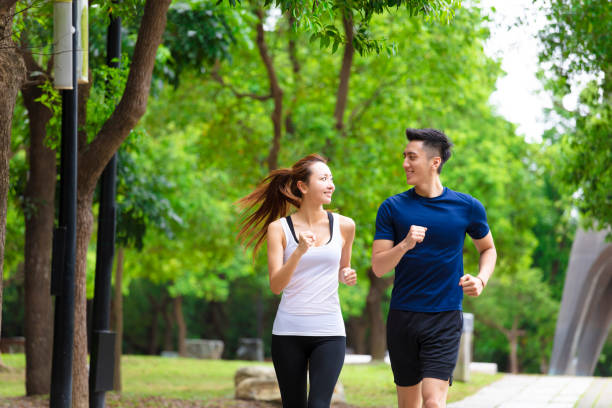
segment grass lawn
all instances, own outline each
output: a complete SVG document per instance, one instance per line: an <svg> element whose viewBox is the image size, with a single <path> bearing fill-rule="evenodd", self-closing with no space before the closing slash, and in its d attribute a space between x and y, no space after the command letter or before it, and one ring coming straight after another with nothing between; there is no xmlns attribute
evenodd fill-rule
<svg viewBox="0 0 612 408"><path fill-rule="evenodd" d="M179 358L170 359L153 356L139 356L129 355L122 357L123 397L149 397L162 396L166 398L193 400L232 399L234 391L233 375L238 368L247 365L270 364L254 362L219 360L202 360ZM396 406L395 388L390 367L383 363L360 365L345 365L340 378L344 386L348 404L364 407L391 407ZM3 354L2 358L5 364L12 367L12 371L7 373L0 372L0 398L21 396L25 395L25 358L23 354ZM449 401L456 401L472 394L482 387L501 378L502 375L473 374L471 383L454 382L449 392Z"/></svg>

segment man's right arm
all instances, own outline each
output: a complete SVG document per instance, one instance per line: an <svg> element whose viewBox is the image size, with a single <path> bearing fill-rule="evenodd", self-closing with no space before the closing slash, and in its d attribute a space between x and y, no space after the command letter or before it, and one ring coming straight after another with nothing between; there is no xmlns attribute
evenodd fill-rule
<svg viewBox="0 0 612 408"><path fill-rule="evenodd" d="M392 240L379 239L373 241L372 254L372 268L374 273L377 277L381 277L395 268L405 253L415 247L416 244L423 241L427 228L419 226L412 225L409 232L404 239L394 246Z"/></svg>

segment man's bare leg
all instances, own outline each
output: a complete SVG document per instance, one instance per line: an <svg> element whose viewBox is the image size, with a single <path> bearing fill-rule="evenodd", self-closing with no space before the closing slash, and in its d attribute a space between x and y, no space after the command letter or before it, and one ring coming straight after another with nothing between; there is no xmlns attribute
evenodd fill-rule
<svg viewBox="0 0 612 408"><path fill-rule="evenodd" d="M398 400L398 408L421 408L422 404L422 388L421 386L422 382L420 382L413 386L396 386L397 390Z"/></svg>
<svg viewBox="0 0 612 408"><path fill-rule="evenodd" d="M422 382L422 386L423 408L446 408L446 402L449 386L449 381L432 378L424 378Z"/></svg>

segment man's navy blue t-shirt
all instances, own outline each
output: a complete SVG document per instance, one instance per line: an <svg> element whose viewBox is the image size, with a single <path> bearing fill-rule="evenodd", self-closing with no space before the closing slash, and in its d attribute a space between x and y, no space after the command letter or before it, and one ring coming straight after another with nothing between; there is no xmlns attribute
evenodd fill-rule
<svg viewBox="0 0 612 408"><path fill-rule="evenodd" d="M462 310L463 291L458 282L463 275L463 250L466 232L474 239L484 238L489 231L484 207L479 201L469 195L453 191L445 187L441 195L433 198L422 197L415 192L414 188L386 199L378 210L374 240L392 240L395 246L405 238L412 224L427 228L423 242L406 252L396 267L390 309L418 312L436 312Z"/></svg>

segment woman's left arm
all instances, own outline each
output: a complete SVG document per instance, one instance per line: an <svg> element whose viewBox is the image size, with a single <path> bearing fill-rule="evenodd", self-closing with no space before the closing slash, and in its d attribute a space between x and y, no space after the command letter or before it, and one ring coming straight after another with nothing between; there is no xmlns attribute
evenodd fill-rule
<svg viewBox="0 0 612 408"><path fill-rule="evenodd" d="M355 270L351 268L352 245L355 237L355 223L351 218L339 215L340 231L343 239L343 243L340 263L339 274L338 278L340 282L352 286L356 284L357 278Z"/></svg>

